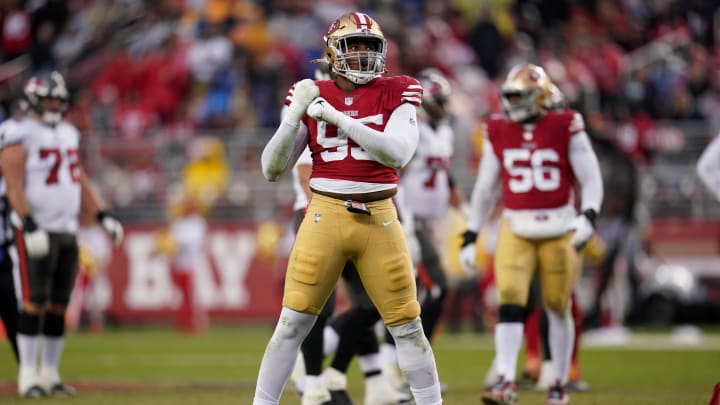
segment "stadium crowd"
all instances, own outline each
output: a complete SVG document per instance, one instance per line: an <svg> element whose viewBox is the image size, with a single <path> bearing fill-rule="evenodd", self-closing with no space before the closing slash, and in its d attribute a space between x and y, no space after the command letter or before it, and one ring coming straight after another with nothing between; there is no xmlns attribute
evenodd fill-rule
<svg viewBox="0 0 720 405"><path fill-rule="evenodd" d="M177 138L193 133L195 129L272 127L280 121L277 112L288 84L312 73L312 61L321 55L323 43L306 38L320 38L334 15L351 10L364 10L384 21L385 33L392 41L388 64L389 73L415 74L427 66L438 67L458 85L458 97L473 101L457 111L472 121L498 110L497 83L507 69L518 61L532 61L545 67L573 106L587 115L591 132L615 137L622 148L641 163L651 157L653 121L665 119L718 119L710 113L720 102L720 78L715 41L717 6L705 1L500 1L486 2L452 1L433 2L418 0L394 1L327 0L323 1L171 0L152 2L129 0L21 1L3 1L1 55L4 62L2 104L8 107L19 85L29 74L56 69L66 76L74 99L69 116L83 133L130 139L144 138L157 129Z"/></svg>

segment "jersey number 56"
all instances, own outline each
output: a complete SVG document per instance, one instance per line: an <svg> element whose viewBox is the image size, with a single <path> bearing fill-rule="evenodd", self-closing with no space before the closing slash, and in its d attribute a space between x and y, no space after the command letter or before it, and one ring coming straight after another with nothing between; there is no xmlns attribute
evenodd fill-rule
<svg viewBox="0 0 720 405"><path fill-rule="evenodd" d="M523 149L505 149L503 155L503 166L511 178L508 185L511 192L516 193L525 193L530 191L533 187L540 191L552 191L556 190L560 187L561 173L559 168L548 164L559 162L559 157L557 151L548 148L535 150Z"/></svg>

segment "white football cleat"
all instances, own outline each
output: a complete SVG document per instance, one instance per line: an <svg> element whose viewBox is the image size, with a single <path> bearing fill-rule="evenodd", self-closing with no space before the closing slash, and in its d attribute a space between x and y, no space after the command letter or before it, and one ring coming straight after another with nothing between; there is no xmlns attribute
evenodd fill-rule
<svg viewBox="0 0 720 405"><path fill-rule="evenodd" d="M18 393L20 397L27 398L47 397L47 392L41 384L39 373L33 368L23 367L21 366L18 373Z"/></svg>
<svg viewBox="0 0 720 405"><path fill-rule="evenodd" d="M543 361L537 383L536 387L535 387L537 391L546 391L556 382L555 372L552 361Z"/></svg>
<svg viewBox="0 0 720 405"><path fill-rule="evenodd" d="M387 380L392 388L396 391L405 392L409 392L409 386L397 366L393 366L382 367L382 374L383 378Z"/></svg>
<svg viewBox="0 0 720 405"><path fill-rule="evenodd" d="M389 405L406 404L413 401L412 395L408 393L396 390L392 387L388 379L384 378L382 374L378 374L365 379L365 390L364 405Z"/></svg>
<svg viewBox="0 0 720 405"><path fill-rule="evenodd" d="M308 389L302 394L301 405L321 405L327 403L331 400L331 396L328 390L323 386Z"/></svg>

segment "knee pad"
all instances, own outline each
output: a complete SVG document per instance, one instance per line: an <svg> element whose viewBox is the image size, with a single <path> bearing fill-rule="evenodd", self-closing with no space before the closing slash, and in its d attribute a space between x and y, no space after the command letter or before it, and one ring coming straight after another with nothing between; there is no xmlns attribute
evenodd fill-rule
<svg viewBox="0 0 720 405"><path fill-rule="evenodd" d="M387 326L395 326L399 325L406 324L419 317L421 312L420 305L416 299L412 299L403 306L396 311L393 311L384 321Z"/></svg>
<svg viewBox="0 0 720 405"><path fill-rule="evenodd" d="M309 311L310 303L309 297L305 293L298 291L292 291L285 294L283 300L283 306L289 308L298 312L305 312Z"/></svg>
<svg viewBox="0 0 720 405"><path fill-rule="evenodd" d="M515 305L500 305L499 310L499 317L498 321L508 323L524 323L525 319L525 308L521 306Z"/></svg>
<svg viewBox="0 0 720 405"><path fill-rule="evenodd" d="M511 285L508 286L504 286L498 290L499 298L501 305L515 305L519 306L527 302L527 297L523 295L528 290L523 290Z"/></svg>
<svg viewBox="0 0 720 405"><path fill-rule="evenodd" d="M564 295L559 295L557 296L544 298L543 303L544 307L549 310L558 313L565 313L568 309L569 297Z"/></svg>

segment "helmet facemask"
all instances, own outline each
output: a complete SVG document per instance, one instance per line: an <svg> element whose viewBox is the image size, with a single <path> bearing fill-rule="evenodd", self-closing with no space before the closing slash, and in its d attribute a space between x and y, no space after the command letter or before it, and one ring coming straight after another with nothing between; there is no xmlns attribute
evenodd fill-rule
<svg viewBox="0 0 720 405"><path fill-rule="evenodd" d="M387 43L377 23L368 16L360 13L349 13L341 17L333 23L324 38L326 44L325 59L335 73L358 85L362 85L385 73L385 61L387 50Z"/></svg>
<svg viewBox="0 0 720 405"><path fill-rule="evenodd" d="M48 125L55 126L62 120L68 105L69 95L64 79L58 72L52 72L48 77L32 77L26 84L24 90L24 95L31 110L36 113L41 120ZM59 107L54 109L45 109L46 99L59 100Z"/></svg>
<svg viewBox="0 0 720 405"><path fill-rule="evenodd" d="M517 122L524 122L535 118L545 113L547 102L548 104L550 82L543 69L535 65L521 65L511 70L501 88L501 101L503 109L511 120Z"/></svg>

